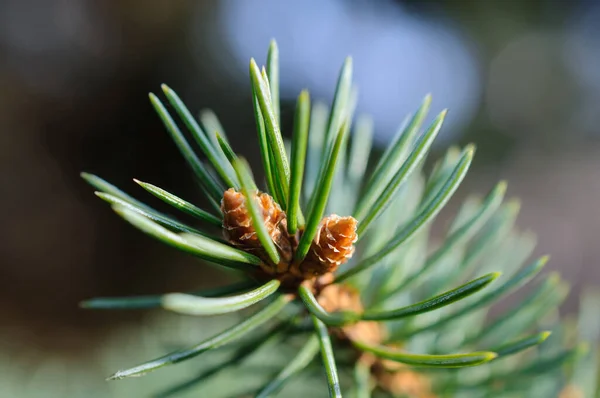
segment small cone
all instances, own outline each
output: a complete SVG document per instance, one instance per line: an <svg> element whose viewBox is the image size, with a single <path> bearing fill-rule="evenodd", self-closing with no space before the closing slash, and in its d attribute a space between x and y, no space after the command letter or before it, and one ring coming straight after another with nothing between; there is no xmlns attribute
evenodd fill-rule
<svg viewBox="0 0 600 398"><path fill-rule="evenodd" d="M223 214L223 226L225 238L229 240L233 245L240 246L244 248L258 248L260 244L253 227L251 217L249 212L245 205L245 197L240 193L231 188L224 193L221 203L221 210Z"/></svg>
<svg viewBox="0 0 600 398"><path fill-rule="evenodd" d="M346 311L350 311L358 313L362 313L364 309L358 291L349 286L335 283L326 286L321 290L318 296L318 302L327 312ZM362 321L341 327L339 331L342 337L375 345L380 344L384 338L382 326L378 322L372 321Z"/></svg>
<svg viewBox="0 0 600 398"><path fill-rule="evenodd" d="M246 197L241 193L230 187L224 194L221 204L221 210L223 214L223 229L225 237L230 243L245 250L254 252L266 262L270 263L252 224L252 219L246 204ZM256 193L255 197L262 211L263 220L268 232L278 249L283 264L289 264L292 257L292 250L289 237L286 230L287 226L286 215L270 195L263 193ZM274 268L268 268L268 272L274 272Z"/></svg>
<svg viewBox="0 0 600 398"><path fill-rule="evenodd" d="M356 229L357 225L357 220L349 216L343 217L333 214L323 219L321 223L307 255L305 259L299 267L301 277L308 278L325 274L334 271L351 257L354 251L354 244L357 239Z"/></svg>
<svg viewBox="0 0 600 398"><path fill-rule="evenodd" d="M413 371L405 367L405 369L393 372L380 371L376 376L376 378L378 383L381 388L390 392L395 396L402 396L424 398L434 398L437 396L433 394L430 381L426 376Z"/></svg>
<svg viewBox="0 0 600 398"><path fill-rule="evenodd" d="M583 393L579 388L573 385L568 385L559 393L559 398L584 398L584 394Z"/></svg>

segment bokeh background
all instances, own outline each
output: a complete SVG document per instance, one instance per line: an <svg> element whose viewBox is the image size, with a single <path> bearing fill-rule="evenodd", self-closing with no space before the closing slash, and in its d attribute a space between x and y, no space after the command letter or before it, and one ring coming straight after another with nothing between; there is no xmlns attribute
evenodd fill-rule
<svg viewBox="0 0 600 398"><path fill-rule="evenodd" d="M76 305L82 299L95 296L152 293L223 284L226 277L147 238L120 221L78 176L80 171L94 172L137 196L145 195L130 179L136 177L203 203L186 167L146 99L149 91L157 92L164 81L177 91L193 111L209 107L217 113L236 149L258 164L247 68L251 56L263 63L270 38L276 38L280 48L284 128L290 132L294 98L302 88L310 89L313 97L329 101L333 94L337 72L347 54L354 57L355 78L360 91L358 112L373 114L378 147L384 147L406 114L416 109L425 94L433 93L433 113L449 107L449 118L435 149L439 153L450 144L474 142L479 148L472 170L457 196L486 191L500 178L509 180L509 193L522 199L521 227L538 233L538 253L552 253L550 266L575 285L564 311L576 311L580 288L600 283L600 210L600 3L594 0L383 0L237 1L229 0L183 1L0 0L0 231L0 357L13 368L35 370L40 362L65 360L84 369L114 332L139 327L147 317L145 312L85 312Z"/></svg>

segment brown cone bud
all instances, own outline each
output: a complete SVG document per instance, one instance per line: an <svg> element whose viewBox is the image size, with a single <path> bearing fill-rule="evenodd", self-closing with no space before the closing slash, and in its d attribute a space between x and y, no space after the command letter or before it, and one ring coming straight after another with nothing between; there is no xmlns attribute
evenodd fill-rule
<svg viewBox="0 0 600 398"><path fill-rule="evenodd" d="M430 380L425 375L412 371L406 367L404 369L391 372L380 370L376 375L377 382L381 388L390 392L395 396L406 396L424 398L435 398L436 396L432 391Z"/></svg>
<svg viewBox="0 0 600 398"><path fill-rule="evenodd" d="M246 205L246 199L242 193L238 192L234 189L230 187L224 194L221 204L221 210L223 214L223 228L226 239L234 245L249 251L254 251L260 257L268 262L268 256L265 254L252 223L252 219L249 211ZM289 237L286 230L287 226L286 215L272 197L265 193L256 193L255 197L262 212L263 221L281 256L282 263L289 263L292 256L292 251Z"/></svg>
<svg viewBox="0 0 600 398"><path fill-rule="evenodd" d="M351 257L354 251L354 243L357 239L356 229L357 225L357 220L350 216L343 217L333 214L323 219L321 223L307 255L305 259L299 267L301 275L307 278L324 274L334 271Z"/></svg>
<svg viewBox="0 0 600 398"><path fill-rule="evenodd" d="M348 311L359 313L363 313L363 306L358 291L351 287L346 285L333 283L323 288L318 295L318 302L327 312ZM343 326L338 331L341 337L376 345L381 343L384 338L384 332L380 323L373 321L361 321L356 323Z"/></svg>
<svg viewBox="0 0 600 398"><path fill-rule="evenodd" d="M584 398L584 396L583 391L574 385L570 384L565 387L559 394L559 398Z"/></svg>

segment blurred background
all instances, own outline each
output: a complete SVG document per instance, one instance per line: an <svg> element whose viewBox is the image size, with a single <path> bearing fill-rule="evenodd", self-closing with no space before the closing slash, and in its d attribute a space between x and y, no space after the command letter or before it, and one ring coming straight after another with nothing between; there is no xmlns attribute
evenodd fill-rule
<svg viewBox="0 0 600 398"><path fill-rule="evenodd" d="M575 285L564 311L576 311L580 287L599 283L600 178L600 3L593 0L486 0L404 0L216 1L176 1L0 0L0 164L2 235L0 249L0 356L10 357L13 368L35 369L40 361L59 359L85 369L114 332L140 325L148 314L141 312L88 312L78 309L78 301L95 296L155 293L224 284L226 276L143 236L116 217L78 176L82 170L95 173L139 197L149 198L130 179L140 178L203 204L185 164L148 103L147 92L158 92L163 81L177 91L192 110L210 107L217 113L236 149L257 165L257 150L247 68L250 56L263 63L270 38L277 38L280 50L284 131L290 132L294 100L301 89L308 88L314 98L330 101L339 69L346 55L353 55L355 78L360 93L358 112L374 115L377 147L384 147L406 114L417 108L426 93L433 93L433 114L449 107L449 118L437 143L438 156L449 144L473 142L479 147L473 169L457 196L488 191L500 177L509 181L509 194L523 199L519 227L538 233L538 253L552 253L550 266Z"/></svg>

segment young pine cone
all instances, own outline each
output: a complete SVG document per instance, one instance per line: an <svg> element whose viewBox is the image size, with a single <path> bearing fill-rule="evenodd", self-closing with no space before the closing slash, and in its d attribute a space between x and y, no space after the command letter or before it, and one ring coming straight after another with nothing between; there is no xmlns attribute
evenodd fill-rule
<svg viewBox="0 0 600 398"><path fill-rule="evenodd" d="M584 398L584 396L583 392L579 388L574 385L567 385L560 393L558 398Z"/></svg>
<svg viewBox="0 0 600 398"><path fill-rule="evenodd" d="M270 264L270 260L265 253L253 227L251 215L246 205L246 197L241 193L230 187L224 194L221 204L221 210L223 214L223 229L225 237L232 244L248 251L252 251L272 266L277 266L277 264ZM286 230L287 226L286 215L272 197L265 193L258 192L255 197L262 211L263 221L281 256L281 262L278 266L286 269L292 257L292 250L290 240ZM273 272L272 268L267 272Z"/></svg>
<svg viewBox="0 0 600 398"><path fill-rule="evenodd" d="M357 224L357 220L350 216L342 217L334 214L326 217L322 220L316 235L305 259L299 266L299 272L305 278L321 275L335 271L337 267L347 261L352 255L354 251L354 244L357 239L356 228Z"/></svg>
<svg viewBox="0 0 600 398"><path fill-rule="evenodd" d="M345 311L352 311L358 313L362 313L364 309L360 296L357 290L349 286L335 283L325 286L319 294L318 299L319 304L328 312ZM360 321L360 322L344 326L337 330L341 337L374 345L380 344L384 338L384 331L380 323L373 321Z"/></svg>
<svg viewBox="0 0 600 398"><path fill-rule="evenodd" d="M378 383L381 388L390 392L396 396L404 396L424 398L436 398L436 395L432 392L431 383L429 379L424 374L420 374L409 369L399 370L400 371L390 372L380 370L376 377Z"/></svg>

